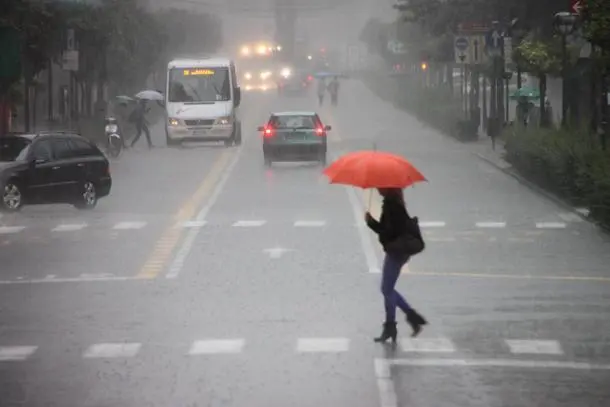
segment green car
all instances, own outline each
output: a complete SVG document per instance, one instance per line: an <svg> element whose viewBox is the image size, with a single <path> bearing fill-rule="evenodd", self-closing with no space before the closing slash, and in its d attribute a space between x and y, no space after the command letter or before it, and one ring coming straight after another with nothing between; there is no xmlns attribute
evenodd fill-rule
<svg viewBox="0 0 610 407"><path fill-rule="evenodd" d="M272 113L266 125L258 128L262 135L265 166L270 166L275 161L317 161L326 166L327 142L327 132L331 130L331 126L325 126L316 112L278 112Z"/></svg>

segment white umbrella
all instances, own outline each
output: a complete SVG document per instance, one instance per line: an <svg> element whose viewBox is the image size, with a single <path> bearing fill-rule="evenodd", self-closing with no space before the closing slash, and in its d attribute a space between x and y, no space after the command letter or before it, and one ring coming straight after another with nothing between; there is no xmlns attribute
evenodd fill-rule
<svg viewBox="0 0 610 407"><path fill-rule="evenodd" d="M156 91L152 90L144 90L135 95L136 98L140 99L153 100L157 100L162 101L164 98L162 94Z"/></svg>
<svg viewBox="0 0 610 407"><path fill-rule="evenodd" d="M128 96L124 95L120 95L115 98L121 101L129 102L134 101L134 99Z"/></svg>

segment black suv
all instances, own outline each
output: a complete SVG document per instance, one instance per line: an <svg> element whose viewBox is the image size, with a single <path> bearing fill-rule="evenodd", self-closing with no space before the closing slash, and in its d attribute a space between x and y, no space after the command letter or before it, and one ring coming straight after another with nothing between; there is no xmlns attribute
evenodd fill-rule
<svg viewBox="0 0 610 407"><path fill-rule="evenodd" d="M99 198L107 196L110 192L112 182L108 160L100 150L90 141L72 132L46 132L34 134L10 134L0 137L0 210L14 212L29 204L69 203L80 209L90 209L95 207Z"/></svg>

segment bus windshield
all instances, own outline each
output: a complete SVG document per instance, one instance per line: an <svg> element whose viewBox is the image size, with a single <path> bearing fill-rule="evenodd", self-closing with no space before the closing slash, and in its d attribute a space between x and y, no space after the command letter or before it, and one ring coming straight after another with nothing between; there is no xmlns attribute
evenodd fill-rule
<svg viewBox="0 0 610 407"><path fill-rule="evenodd" d="M174 68L169 71L168 102L191 103L212 103L222 101L229 101L231 96L229 70L225 67L218 68Z"/></svg>

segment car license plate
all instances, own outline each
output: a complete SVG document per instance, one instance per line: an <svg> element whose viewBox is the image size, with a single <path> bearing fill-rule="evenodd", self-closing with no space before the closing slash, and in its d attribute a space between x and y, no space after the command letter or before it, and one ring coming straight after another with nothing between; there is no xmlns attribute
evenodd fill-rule
<svg viewBox="0 0 610 407"><path fill-rule="evenodd" d="M207 131L205 130L194 130L193 133L194 136L203 136L207 134Z"/></svg>

